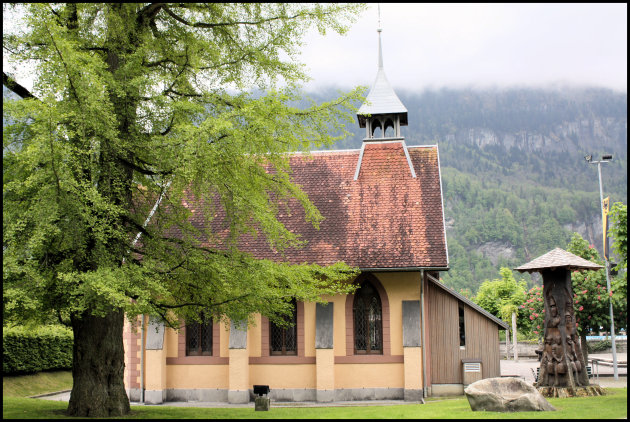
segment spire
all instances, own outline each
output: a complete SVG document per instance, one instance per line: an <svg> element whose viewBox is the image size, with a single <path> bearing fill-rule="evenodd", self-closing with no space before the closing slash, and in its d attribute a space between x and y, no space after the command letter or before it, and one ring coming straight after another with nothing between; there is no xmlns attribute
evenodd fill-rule
<svg viewBox="0 0 630 422"><path fill-rule="evenodd" d="M383 67L382 49L381 42L381 33L382 31L380 17L380 2L378 5L378 26L377 30L378 34L378 69L382 69Z"/></svg>
<svg viewBox="0 0 630 422"><path fill-rule="evenodd" d="M380 19L380 3L378 6L378 66L376 78L366 98L366 102L360 107L357 113L360 128L366 128L366 140L373 140L375 129L380 127L382 132L382 137L385 138L385 133L388 128L393 128L393 134L388 134L388 138L401 138L400 127L407 125L407 110L394 91L388 81L384 71L382 53L382 46L381 35L382 31Z"/></svg>

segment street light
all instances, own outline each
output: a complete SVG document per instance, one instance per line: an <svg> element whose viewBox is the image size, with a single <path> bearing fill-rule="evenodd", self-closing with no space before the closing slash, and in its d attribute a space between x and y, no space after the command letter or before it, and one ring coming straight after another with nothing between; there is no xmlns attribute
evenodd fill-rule
<svg viewBox="0 0 630 422"><path fill-rule="evenodd" d="M612 302L611 287L609 275L609 265L610 265L605 253L604 254L606 279L607 283L607 287L609 294L609 308L611 324L611 330L612 350L614 374L614 379L618 381L618 373L616 347L614 325L613 307ZM603 196L601 172L601 164L611 161L613 157L611 154L604 154L599 161L592 161L592 155L585 156L586 161L590 164L597 164L599 181L600 201L600 205L602 209L602 228L603 226L604 213L603 202ZM606 233L604 233L604 238L605 240Z"/></svg>

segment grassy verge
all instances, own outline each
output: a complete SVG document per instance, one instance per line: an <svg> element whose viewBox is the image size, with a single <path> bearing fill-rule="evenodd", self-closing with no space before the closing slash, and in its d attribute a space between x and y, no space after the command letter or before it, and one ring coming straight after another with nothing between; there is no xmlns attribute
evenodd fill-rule
<svg viewBox="0 0 630 422"><path fill-rule="evenodd" d="M555 412L524 412L512 413L472 412L465 397L461 397L448 400L430 401L423 405L368 406L362 407L274 408L273 404L269 412L254 412L253 405L248 408L196 408L165 406L132 406L132 412L124 419L237 419L248 418L267 419L271 418L282 419L299 419L354 418L377 419L403 418L426 419L558 419L602 419L627 418L627 388L607 388L608 395L600 397L553 399L548 400L559 410ZM3 399L3 418L62 419L68 418L64 413L68 403L18 397L5 397Z"/></svg>
<svg viewBox="0 0 630 422"><path fill-rule="evenodd" d="M3 376L3 396L21 397L25 397L49 393L58 391L67 390L72 388L72 375L71 371L52 371L48 372L42 372L30 375L12 376Z"/></svg>

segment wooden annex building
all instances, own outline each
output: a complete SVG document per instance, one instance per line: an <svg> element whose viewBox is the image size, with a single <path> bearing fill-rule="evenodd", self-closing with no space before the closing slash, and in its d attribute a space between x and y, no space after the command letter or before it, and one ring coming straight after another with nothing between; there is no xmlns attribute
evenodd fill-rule
<svg viewBox="0 0 630 422"><path fill-rule="evenodd" d="M398 399L420 401L426 396L462 394L464 385L478 379L500 376L499 329L508 329L506 324L439 282L439 272L449 270L438 146L407 146L400 129L407 124L407 110L392 89L383 70L379 31L379 65L376 79L358 115L359 125L367 131L360 150L314 152L309 156L296 153L289 158L293 177L325 218L317 231L305 221L299 209L279 219L309 243L299 250L285 251L285 262L329 265L341 260L362 270L354 282L360 286L355 294L326 297L327 305L297 302L294 308L294 327L281 330L262 316L255 316L256 325L243 330L233 323L185 324L178 333L152 320L143 331L146 337L141 343L141 332L133 332L128 323L125 328L125 382L130 399L153 403L168 401L209 401L243 403L253 399L253 384L269 385L271 400L328 402L347 400ZM242 239L241 248L259 258L280 259L260 237Z"/></svg>

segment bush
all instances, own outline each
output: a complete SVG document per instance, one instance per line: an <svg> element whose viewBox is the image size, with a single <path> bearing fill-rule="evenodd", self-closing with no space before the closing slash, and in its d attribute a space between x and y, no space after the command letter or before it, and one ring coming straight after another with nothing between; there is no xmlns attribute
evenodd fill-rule
<svg viewBox="0 0 630 422"><path fill-rule="evenodd" d="M610 340L601 340L603 341L591 342L587 342L587 345L589 353L595 353L605 351L613 346L612 345L612 341Z"/></svg>
<svg viewBox="0 0 630 422"><path fill-rule="evenodd" d="M23 327L3 327L3 374L19 374L34 373L49 370L66 370L72 368L73 335L71 329L61 326L44 326L33 329L27 329Z"/></svg>

